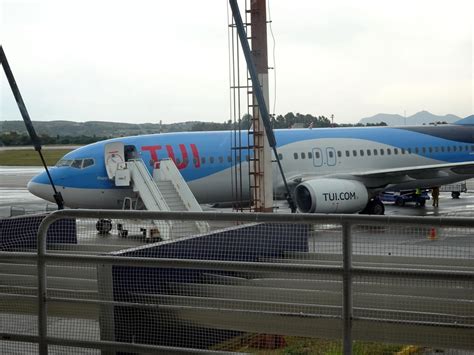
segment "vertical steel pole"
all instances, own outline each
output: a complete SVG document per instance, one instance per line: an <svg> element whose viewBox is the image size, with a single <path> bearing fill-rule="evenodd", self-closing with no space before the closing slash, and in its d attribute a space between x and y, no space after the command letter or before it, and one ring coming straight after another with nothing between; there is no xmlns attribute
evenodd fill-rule
<svg viewBox="0 0 474 355"><path fill-rule="evenodd" d="M272 151L267 139L264 127L263 119L260 115L258 100L253 95L253 108L252 112L253 120L253 140L254 160L253 164L249 164L250 169L254 174L254 187L253 192L254 211L259 212L273 212L273 184ZM256 70L259 82L262 86L262 91L266 105L269 106L269 89L268 70L267 37L266 0L251 0L251 35L252 55Z"/></svg>
<svg viewBox="0 0 474 355"><path fill-rule="evenodd" d="M352 355L352 253L351 224L346 222L342 224L342 230L343 264L343 308L342 312L343 326L343 351L345 355Z"/></svg>

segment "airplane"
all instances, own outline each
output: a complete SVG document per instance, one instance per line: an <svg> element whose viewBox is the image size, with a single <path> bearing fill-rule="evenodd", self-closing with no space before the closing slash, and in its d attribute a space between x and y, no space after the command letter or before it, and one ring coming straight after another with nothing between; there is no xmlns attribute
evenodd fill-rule
<svg viewBox="0 0 474 355"><path fill-rule="evenodd" d="M305 213L347 213L384 214L384 205L377 197L381 192L433 187L465 180L474 177L474 126L449 125L432 126L370 127L295 129L275 130L279 158L289 184L292 188L298 211ZM63 197L65 206L72 208L121 209L125 198L138 198L131 186L117 186L107 172L107 167L127 160L132 156L141 158L151 172L156 163L162 159L171 158L174 162L200 204L234 201L232 182L232 167L239 164L244 174L248 171L248 166L253 154L239 156L232 147L235 140L235 131L211 131L155 134L115 138L87 145L66 154L50 171L53 180ZM46 173L40 173L29 182L27 188L33 194L43 199L54 202L52 190ZM276 195L282 198L285 194L284 185L274 163L273 181ZM123 155L106 153L106 147L118 142L126 146ZM251 138L242 133L241 146L251 145ZM244 179L242 192L248 191L248 179ZM251 199L248 193L244 198Z"/></svg>

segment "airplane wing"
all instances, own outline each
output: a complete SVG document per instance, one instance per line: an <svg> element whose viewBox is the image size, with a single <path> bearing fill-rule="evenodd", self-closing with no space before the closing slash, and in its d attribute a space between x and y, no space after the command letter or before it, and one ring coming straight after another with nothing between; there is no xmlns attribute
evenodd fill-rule
<svg viewBox="0 0 474 355"><path fill-rule="evenodd" d="M380 177L385 176L416 175L416 178L423 178L422 176L426 176L425 178L430 178L434 177L433 174L442 173L469 174L474 174L474 162L460 162L458 163L450 163L415 166L410 167L394 168L374 170L362 172L355 172L350 175L361 177Z"/></svg>
<svg viewBox="0 0 474 355"><path fill-rule="evenodd" d="M305 181L318 178L330 178L354 180L360 181L369 188L373 188L382 187L391 184L395 184L417 180L430 179L441 177L447 177L453 175L470 175L474 174L474 162L460 162L456 163L450 163L426 165L372 170L366 171L357 171L341 174L329 174L324 176L311 174L303 174L292 176L287 180L295 184Z"/></svg>

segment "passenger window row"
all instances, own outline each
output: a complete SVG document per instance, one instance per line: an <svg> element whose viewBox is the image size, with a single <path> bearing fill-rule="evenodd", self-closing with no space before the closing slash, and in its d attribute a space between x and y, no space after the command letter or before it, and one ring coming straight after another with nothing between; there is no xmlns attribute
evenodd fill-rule
<svg viewBox="0 0 474 355"><path fill-rule="evenodd" d="M398 148L362 149L344 150L345 157L354 157L394 155L400 155L416 153L417 154L455 152L467 152L469 151L474 152L474 145L460 145L458 146L454 145L452 146L445 146L405 148ZM303 152L297 153L296 151L293 155L295 160L300 159L313 159L313 152ZM314 159L320 159L322 154L318 151L314 151ZM329 158L334 158L334 151L330 150L327 153ZM342 157L344 153L340 150L336 152L338 157ZM283 157L279 154L280 161Z"/></svg>
<svg viewBox="0 0 474 355"><path fill-rule="evenodd" d="M203 164L209 163L210 164L218 163L220 164L224 163L224 157L222 156L215 157L213 156L205 157L207 156L202 156L200 159L200 163ZM188 159L180 160L182 159L177 158L176 160L176 164L180 164L183 163L186 165L189 163ZM231 156L230 155L226 157L227 162L232 162L233 160ZM193 164L196 166L198 162L198 158L193 158ZM235 157L235 161L240 161L241 157L239 155ZM245 160L249 162L250 159L248 155L245 155Z"/></svg>

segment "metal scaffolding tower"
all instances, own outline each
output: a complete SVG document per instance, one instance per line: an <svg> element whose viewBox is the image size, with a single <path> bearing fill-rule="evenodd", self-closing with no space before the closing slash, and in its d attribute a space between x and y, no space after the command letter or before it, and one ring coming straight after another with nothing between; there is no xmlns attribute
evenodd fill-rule
<svg viewBox="0 0 474 355"><path fill-rule="evenodd" d="M237 29L233 16L229 21L230 72L231 92L231 113L234 129L232 135L233 158L235 162L233 166L232 181L234 194L234 198L238 203L233 207L238 210L243 210L243 201L250 201L250 210L261 212L272 212L273 205L272 151L267 139L264 124L261 117L259 104L253 88L252 80L245 62L241 63L242 50L239 45ZM252 0L249 8L249 1L245 0L245 18L244 25L247 38L251 43L252 57L265 102L268 107L269 99L268 76L266 4L264 0ZM245 99L241 98L245 92Z"/></svg>

